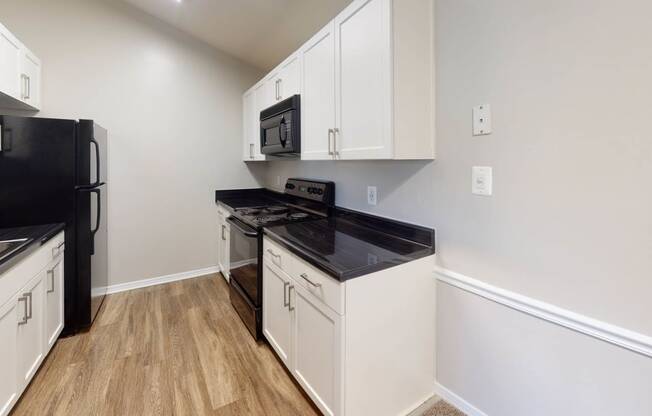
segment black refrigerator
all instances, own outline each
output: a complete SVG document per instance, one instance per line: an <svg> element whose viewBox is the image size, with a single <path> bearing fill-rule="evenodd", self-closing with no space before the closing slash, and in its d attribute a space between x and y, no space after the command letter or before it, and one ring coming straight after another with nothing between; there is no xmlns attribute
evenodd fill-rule
<svg viewBox="0 0 652 416"><path fill-rule="evenodd" d="M106 294L108 283L107 215L107 131L90 120L70 120L0 116L0 228L57 223L65 223L65 234L64 283L65 323L64 334L69 335L91 326Z"/></svg>

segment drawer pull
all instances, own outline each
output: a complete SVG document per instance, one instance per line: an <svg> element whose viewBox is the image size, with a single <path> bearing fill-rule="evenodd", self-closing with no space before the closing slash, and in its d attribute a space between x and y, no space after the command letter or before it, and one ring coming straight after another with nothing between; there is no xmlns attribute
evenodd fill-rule
<svg viewBox="0 0 652 416"><path fill-rule="evenodd" d="M284 282L284 307L289 307L288 292L287 287L288 289L289 283L290 282Z"/></svg>
<svg viewBox="0 0 652 416"><path fill-rule="evenodd" d="M275 253L270 249L267 249L267 252L271 255L276 258L281 258L281 255L279 255Z"/></svg>
<svg viewBox="0 0 652 416"><path fill-rule="evenodd" d="M318 288L322 286L321 283L316 283L312 281L309 279L307 274L305 273L303 273L299 276L301 277L311 285L316 288Z"/></svg>
<svg viewBox="0 0 652 416"><path fill-rule="evenodd" d="M18 302L24 301L24 315L21 321L17 322L19 326L24 325L28 322L29 318L28 317L28 298L27 294L24 294L23 296L18 299Z"/></svg>
<svg viewBox="0 0 652 416"><path fill-rule="evenodd" d="M52 293L55 291L54 274L54 268L50 270L47 270L47 276L49 276L50 277L51 289L49 287L46 292L47 293Z"/></svg>
<svg viewBox="0 0 652 416"><path fill-rule="evenodd" d="M291 291L295 289L294 285L291 285L288 290L288 307L289 311L294 311L296 307L292 306Z"/></svg>

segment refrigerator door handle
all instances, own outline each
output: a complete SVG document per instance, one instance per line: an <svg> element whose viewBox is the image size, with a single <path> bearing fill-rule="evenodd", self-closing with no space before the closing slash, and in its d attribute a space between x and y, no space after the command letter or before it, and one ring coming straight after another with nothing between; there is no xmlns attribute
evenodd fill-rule
<svg viewBox="0 0 652 416"><path fill-rule="evenodd" d="M95 194L97 198L97 202L96 223L95 228L91 228L91 239L90 254L93 255L95 254L95 236L98 231L100 227L101 215L101 190L96 188L93 189L82 188L78 189L82 192L87 192Z"/></svg>
<svg viewBox="0 0 652 416"><path fill-rule="evenodd" d="M93 138L91 138L90 141L94 145L95 149L96 163L96 179L94 183L89 186L99 186L101 181L100 174L101 170L100 163L100 151L98 142Z"/></svg>
<svg viewBox="0 0 652 416"><path fill-rule="evenodd" d="M91 255L95 255L95 236L98 231L100 227L101 215L101 191L98 189L94 189L89 192L96 194L97 198L97 204L96 223L96 228L91 230Z"/></svg>

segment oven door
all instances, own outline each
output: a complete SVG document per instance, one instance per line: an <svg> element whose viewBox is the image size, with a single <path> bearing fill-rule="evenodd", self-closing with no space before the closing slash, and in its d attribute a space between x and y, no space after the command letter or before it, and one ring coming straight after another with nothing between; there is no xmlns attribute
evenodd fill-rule
<svg viewBox="0 0 652 416"><path fill-rule="evenodd" d="M234 217L230 217L226 219L230 224L230 254L229 258L230 262L230 279L236 281L252 305L259 308L259 284L263 281L259 275L259 240L260 235L258 231L250 227Z"/></svg>

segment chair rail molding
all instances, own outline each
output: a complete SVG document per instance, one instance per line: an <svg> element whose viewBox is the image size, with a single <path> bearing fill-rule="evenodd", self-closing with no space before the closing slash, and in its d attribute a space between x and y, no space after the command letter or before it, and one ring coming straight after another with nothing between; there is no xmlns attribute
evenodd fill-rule
<svg viewBox="0 0 652 416"><path fill-rule="evenodd" d="M564 309L557 306L522 295L435 265L435 278L439 281L513 309L603 341L645 356L652 358L652 337L637 332Z"/></svg>

